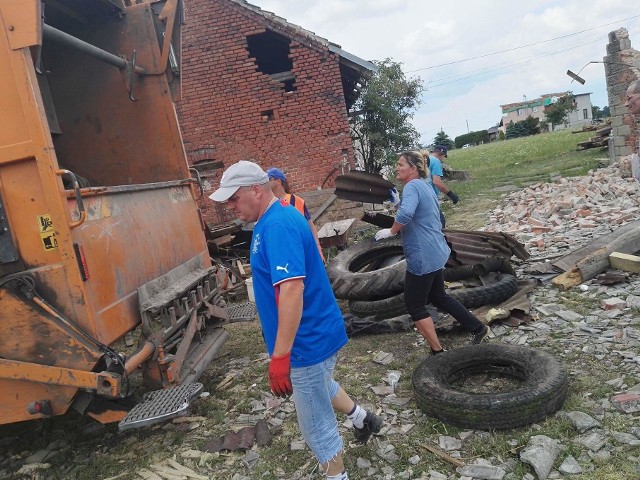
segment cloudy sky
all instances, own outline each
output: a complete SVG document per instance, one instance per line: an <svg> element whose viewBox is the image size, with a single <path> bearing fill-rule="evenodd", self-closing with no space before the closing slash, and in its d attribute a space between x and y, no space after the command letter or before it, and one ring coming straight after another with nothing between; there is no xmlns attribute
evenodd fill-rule
<svg viewBox="0 0 640 480"><path fill-rule="evenodd" d="M420 0L248 0L254 4L337 44L347 51L367 60L390 58L401 63L407 76L421 78L426 88L421 105L414 117L414 124L420 132L424 143L429 143L441 128L451 137L493 126L501 119L500 105L538 97L542 94L570 90L576 93L591 93L592 104L602 107L608 104L603 64L589 64L580 74L586 81L585 85L578 84L566 75L567 68L577 73L589 61L603 61L610 32L622 27L627 28L633 47L640 50L640 12L635 1L623 0L454 0L439 2Z"/></svg>

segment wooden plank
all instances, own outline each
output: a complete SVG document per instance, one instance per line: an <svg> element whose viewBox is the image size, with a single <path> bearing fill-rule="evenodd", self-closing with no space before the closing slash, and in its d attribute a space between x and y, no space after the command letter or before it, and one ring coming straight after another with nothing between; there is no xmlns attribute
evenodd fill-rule
<svg viewBox="0 0 640 480"><path fill-rule="evenodd" d="M610 268L609 255L614 252L628 253L631 254L640 250L640 227L629 231L615 239L607 245L602 247L583 259L576 263L576 267L580 272L583 281L593 278L600 273Z"/></svg>
<svg viewBox="0 0 640 480"><path fill-rule="evenodd" d="M579 285L584 282L577 268L566 272L556 277L552 280L552 284L564 289L568 289L575 286Z"/></svg>
<svg viewBox="0 0 640 480"><path fill-rule="evenodd" d="M336 194L332 194L325 202L312 216L311 220L315 222L317 218L325 212L337 198Z"/></svg>
<svg viewBox="0 0 640 480"><path fill-rule="evenodd" d="M247 275L246 274L242 261L238 259L237 262L237 267L239 272L243 277Z"/></svg>
<svg viewBox="0 0 640 480"><path fill-rule="evenodd" d="M211 241L214 243L219 247L226 245L232 242L234 238L234 235L228 234L221 237L215 238Z"/></svg>
<svg viewBox="0 0 640 480"><path fill-rule="evenodd" d="M609 259L611 267L615 269L622 270L628 272L636 273L640 273L640 256L632 255L618 252L614 252L609 255Z"/></svg>
<svg viewBox="0 0 640 480"><path fill-rule="evenodd" d="M587 245L584 246L571 252L567 255L553 262L552 265L566 272L574 268L577 262L602 247L611 243L617 238L626 233L636 228L640 227L640 221L635 221L621 227L608 234L595 239ZM631 254L636 252L627 252Z"/></svg>
<svg viewBox="0 0 640 480"><path fill-rule="evenodd" d="M457 467L461 467L465 466L464 462L449 455L438 447L423 444L422 447L441 458L446 461Z"/></svg>

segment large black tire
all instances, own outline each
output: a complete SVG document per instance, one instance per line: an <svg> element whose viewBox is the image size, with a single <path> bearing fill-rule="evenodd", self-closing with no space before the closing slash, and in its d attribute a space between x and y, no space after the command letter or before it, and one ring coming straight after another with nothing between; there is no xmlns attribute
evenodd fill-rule
<svg viewBox="0 0 640 480"><path fill-rule="evenodd" d="M413 371L412 380L417 406L427 415L458 427L483 430L515 428L537 422L560 409L568 394L568 379L563 367L555 358L545 351L525 347L502 345L482 344L460 348L427 358ZM470 393L461 391L452 385L471 375L491 374L523 381L518 387L511 391L495 393Z"/></svg>
<svg viewBox="0 0 640 480"><path fill-rule="evenodd" d="M376 242L372 239L365 240L340 252L327 266L327 271L335 296L344 299L376 299L389 297L402 291L406 266L401 240L395 237Z"/></svg>
<svg viewBox="0 0 640 480"><path fill-rule="evenodd" d="M455 298L468 308L475 308L484 305L490 305L499 303L513 296L517 291L518 288L516 276L505 274L497 274L497 282L483 286L452 290L448 293ZM352 314L361 317L374 316L375 318L382 319L390 318L407 313L404 301L404 292L391 297L377 300L364 301L360 300L351 300L349 303L349 308Z"/></svg>
<svg viewBox="0 0 640 480"><path fill-rule="evenodd" d="M468 308L474 308L485 305L490 305L499 303L513 296L517 291L518 287L516 277L509 274L498 274L496 282L483 286L453 290L449 293L455 298L459 300L462 304Z"/></svg>
<svg viewBox="0 0 640 480"><path fill-rule="evenodd" d="M372 317L364 318L357 317L353 315L346 314L344 317L345 328L349 337L355 336L361 334L383 334L397 332L406 332L413 331L414 327L414 323L408 315L403 315L393 318L379 320Z"/></svg>

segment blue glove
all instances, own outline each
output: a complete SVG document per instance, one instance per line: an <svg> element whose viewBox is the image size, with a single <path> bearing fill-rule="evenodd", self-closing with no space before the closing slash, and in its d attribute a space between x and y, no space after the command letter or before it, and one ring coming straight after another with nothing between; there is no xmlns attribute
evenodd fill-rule
<svg viewBox="0 0 640 480"><path fill-rule="evenodd" d="M389 201L390 202L392 206L397 206L400 202L400 195L396 188L394 187L388 190L390 194Z"/></svg>

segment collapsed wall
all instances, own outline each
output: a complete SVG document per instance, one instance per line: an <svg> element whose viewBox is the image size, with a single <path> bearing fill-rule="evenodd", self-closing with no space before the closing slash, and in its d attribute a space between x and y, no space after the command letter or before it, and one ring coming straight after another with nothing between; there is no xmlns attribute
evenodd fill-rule
<svg viewBox="0 0 640 480"><path fill-rule="evenodd" d="M605 70L609 107L611 112L612 128L611 136L613 144L609 150L612 163L624 157L634 153L638 140L639 123L624 105L626 100L626 90L630 83L640 78L640 51L631 48L631 43L628 32L624 27L609 33L609 42L607 46L607 54L603 59Z"/></svg>

